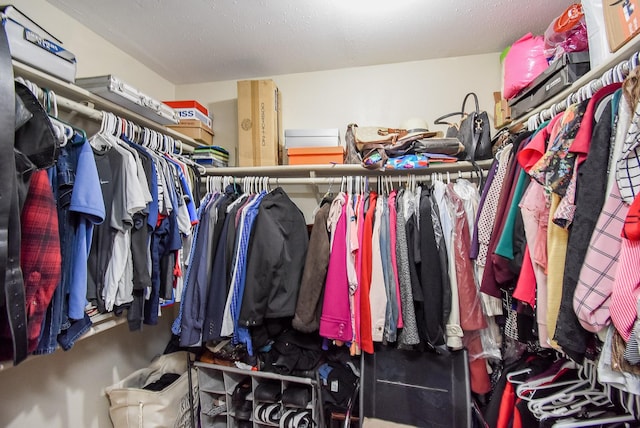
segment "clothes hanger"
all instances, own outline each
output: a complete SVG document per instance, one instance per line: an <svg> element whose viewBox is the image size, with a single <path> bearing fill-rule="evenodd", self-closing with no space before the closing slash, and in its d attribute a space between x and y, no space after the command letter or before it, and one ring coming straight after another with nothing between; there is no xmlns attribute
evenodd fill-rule
<svg viewBox="0 0 640 428"><path fill-rule="evenodd" d="M534 415L542 419L548 416L566 416L575 415L583 412L586 407L602 408L604 406L611 405L611 401L600 391L588 391L578 394L570 394L560 397L553 402L540 406L536 406L531 410Z"/></svg>
<svg viewBox="0 0 640 428"><path fill-rule="evenodd" d="M568 381L568 383L575 382L575 385L570 385L546 397L534 398L529 399L528 408L535 415L540 418L552 416L576 414L580 412L582 407L589 405L600 407L604 405L611 404L607 391L600 389L597 381L595 368L592 363L587 360L580 368L578 373L579 377L578 381ZM546 385L540 385L535 390L539 390L561 386L566 382L554 383L553 382Z"/></svg>
<svg viewBox="0 0 640 428"><path fill-rule="evenodd" d="M54 91L43 88L43 98L46 98L47 112L50 122L61 129L65 139L61 144L60 147L66 145L68 141L74 144L83 143L87 138L86 132L82 129L74 126L64 121L58 117L58 112L57 97Z"/></svg>
<svg viewBox="0 0 640 428"><path fill-rule="evenodd" d="M570 360L568 360L563 363L552 373L542 376L539 375L525 381L520 382L515 392L518 397L528 401L531 397L530 393L532 393L538 389L545 389L556 388L559 386L572 385L583 378L580 377L580 372L578 372L579 379L573 379L568 381L558 382L552 382L561 370L572 369L577 369L575 363ZM514 376L522 373L528 368L524 368L520 373L516 372Z"/></svg>
<svg viewBox="0 0 640 428"><path fill-rule="evenodd" d="M532 369L530 368L526 368L524 369L515 371L508 373L506 377L508 382L512 384L522 384L526 381L522 381L515 379L515 378L519 376L524 375L531 373Z"/></svg>
<svg viewBox="0 0 640 428"><path fill-rule="evenodd" d="M578 428L594 426L600 426L606 424L616 424L628 422L638 422L633 415L621 415L619 416L614 416L599 418L578 419L572 418L565 421L563 420L557 421L553 426L553 428Z"/></svg>

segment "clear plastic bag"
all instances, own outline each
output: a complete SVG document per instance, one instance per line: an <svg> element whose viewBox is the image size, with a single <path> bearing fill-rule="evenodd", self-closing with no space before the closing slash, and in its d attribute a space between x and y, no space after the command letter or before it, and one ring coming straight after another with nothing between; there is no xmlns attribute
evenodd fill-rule
<svg viewBox="0 0 640 428"><path fill-rule="evenodd" d="M544 37L544 54L550 64L563 56L565 53L576 52L581 52L589 49L588 37L586 23L582 7L580 4L571 4L560 16L553 20L545 32Z"/></svg>

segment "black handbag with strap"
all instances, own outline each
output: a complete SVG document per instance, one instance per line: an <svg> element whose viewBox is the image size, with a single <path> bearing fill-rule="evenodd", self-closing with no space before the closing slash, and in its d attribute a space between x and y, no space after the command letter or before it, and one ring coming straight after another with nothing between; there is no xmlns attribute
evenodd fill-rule
<svg viewBox="0 0 640 428"><path fill-rule="evenodd" d="M458 157L461 159L471 161L490 159L492 156L492 151L490 131L490 125L487 112L479 109L478 97L475 93L471 92L464 97L461 110L457 112L447 114L435 119L434 124L447 125L449 126L446 133L446 137L457 137L465 147L465 151ZM468 113L465 110L467 102L472 97L475 103L475 110ZM444 120L456 116L461 116L460 122L454 123Z"/></svg>

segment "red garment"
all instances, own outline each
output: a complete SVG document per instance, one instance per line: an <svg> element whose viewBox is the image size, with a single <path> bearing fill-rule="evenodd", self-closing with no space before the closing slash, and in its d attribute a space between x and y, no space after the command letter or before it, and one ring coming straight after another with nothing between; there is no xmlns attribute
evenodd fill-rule
<svg viewBox="0 0 640 428"><path fill-rule="evenodd" d="M373 221L377 199L377 193L371 192L369 198L369 207L365 219L361 251L362 255L360 306L361 307L360 322L360 330L361 348L364 352L373 353L374 351L372 336L371 314L369 297L371 284L372 266L372 244L371 240L373 229Z"/></svg>
<svg viewBox="0 0 640 428"><path fill-rule="evenodd" d="M594 122L595 110L598 105L603 98L613 93L623 85L620 83L614 83L601 89L595 93L589 102L578 131L568 151L576 154L576 161L579 166L587 157L592 138L592 134Z"/></svg>
<svg viewBox="0 0 640 428"><path fill-rule="evenodd" d="M463 339L463 345L467 348L469 356L470 387L471 391L477 394L488 394L491 390L491 382L488 374L486 358L477 358L476 356L483 354L483 349L481 340L480 331L476 330L474 331L465 331Z"/></svg>
<svg viewBox="0 0 640 428"><path fill-rule="evenodd" d="M56 205L46 170L40 170L33 173L31 178L29 190L21 215L21 266L23 273L25 289L27 321L28 325L28 353L33 352L38 344L42 323L53 294L61 278L61 268L62 262Z"/></svg>
<svg viewBox="0 0 640 428"><path fill-rule="evenodd" d="M507 382L501 398L499 412L498 420L495 428L506 428L510 427L510 422L513 418L515 406L516 399L515 390L513 386L510 382Z"/></svg>
<svg viewBox="0 0 640 428"><path fill-rule="evenodd" d="M521 403L522 399L518 398L515 403L514 405L514 409L513 422L512 428L523 428L523 426L522 422L519 408L517 406Z"/></svg>
<svg viewBox="0 0 640 428"><path fill-rule="evenodd" d="M453 237L452 241L455 260L455 271L458 290L458 294L460 317L460 326L465 332L475 330L485 329L487 326L482 309L482 303L477 288L475 279L473 263L469 256L470 242L471 242L468 222L464 207L464 203L455 191L453 183L449 183L446 189L446 193L449 199L452 209L454 215L453 219L454 224Z"/></svg>
<svg viewBox="0 0 640 428"><path fill-rule="evenodd" d="M527 172L541 159L547 150L547 145L551 137L551 134L555 125L561 118L563 114L558 114L550 121L548 125L538 132L524 148L518 153L517 158L518 162L523 169Z"/></svg>
<svg viewBox="0 0 640 428"><path fill-rule="evenodd" d="M536 293L536 281L533 264L532 263L530 254L529 245L526 244L522 267L521 269L516 287L513 293L514 298L526 303L531 307L535 307Z"/></svg>

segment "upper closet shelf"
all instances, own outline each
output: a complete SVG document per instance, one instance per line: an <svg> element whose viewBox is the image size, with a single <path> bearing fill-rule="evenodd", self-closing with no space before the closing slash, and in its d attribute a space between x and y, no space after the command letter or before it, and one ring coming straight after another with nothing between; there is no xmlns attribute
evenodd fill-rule
<svg viewBox="0 0 640 428"><path fill-rule="evenodd" d="M427 168L396 170L369 170L358 164L298 165L263 166L253 167L207 167L207 176L231 176L238 177L257 176L280 177L320 177L359 176L373 176L386 175L401 176L411 174L427 175L433 173L447 173L468 172L476 170L471 162L463 161L452 163L435 163ZM476 162L480 169L487 170L490 166L493 159Z"/></svg>
<svg viewBox="0 0 640 428"><path fill-rule="evenodd" d="M510 128L517 124L525 124L529 118L567 99L568 96L575 93L581 88L600 78L611 69L621 64L626 64L631 57L640 50L640 34L632 39L597 67L591 70L577 80L570 86L566 88L531 111L514 119L508 126ZM630 71L627 68L626 72Z"/></svg>
<svg viewBox="0 0 640 428"><path fill-rule="evenodd" d="M58 105L68 110L77 112L94 120L100 120L102 114L100 110L108 111L125 119L130 120L141 126L151 129L179 140L183 143L183 151L192 152L194 147L198 147L202 145L190 137L166 127L94 94L71 83L66 82L12 59L15 77L21 77L34 83L41 87L54 91L57 97Z"/></svg>

